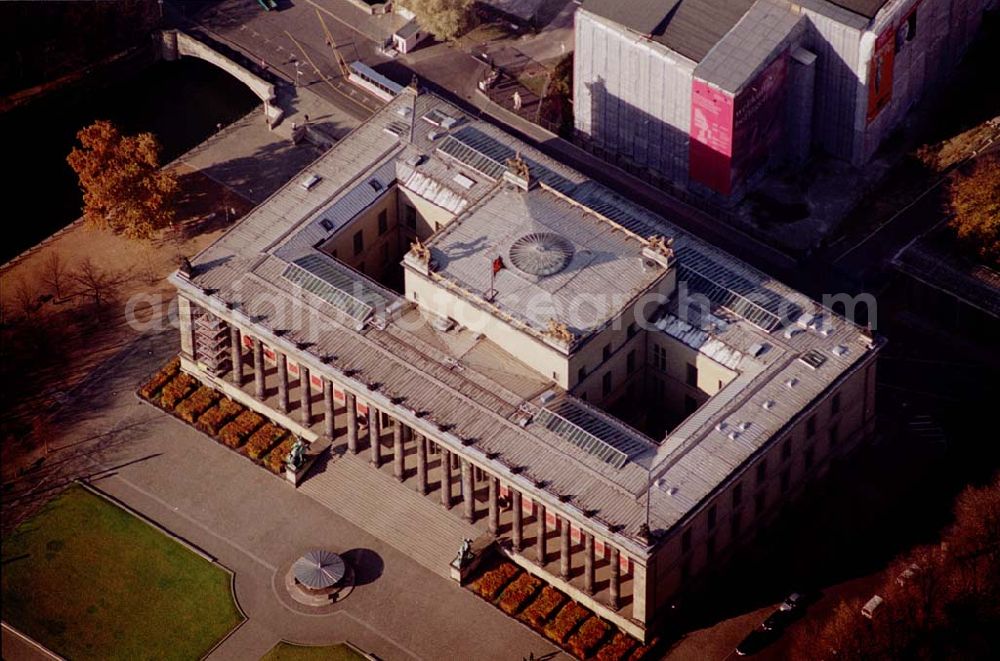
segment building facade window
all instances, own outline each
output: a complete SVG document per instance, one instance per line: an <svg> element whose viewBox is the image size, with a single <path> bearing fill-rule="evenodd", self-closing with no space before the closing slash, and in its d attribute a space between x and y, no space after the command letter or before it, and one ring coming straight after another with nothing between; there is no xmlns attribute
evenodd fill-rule
<svg viewBox="0 0 1000 661"><path fill-rule="evenodd" d="M605 362L610 359L611 355L611 344L609 343L604 346L602 350L602 360Z"/></svg>
<svg viewBox="0 0 1000 661"><path fill-rule="evenodd" d="M689 415L698 409L698 401L693 397L689 395L685 395L685 414Z"/></svg>
<svg viewBox="0 0 1000 661"><path fill-rule="evenodd" d="M388 225L387 210L383 209L383 210L379 212L378 219L378 232L380 236L388 231Z"/></svg>
<svg viewBox="0 0 1000 661"><path fill-rule="evenodd" d="M410 230L415 230L417 225L417 215L415 207L409 205L405 205L404 209L404 213L406 225Z"/></svg>
<svg viewBox="0 0 1000 661"><path fill-rule="evenodd" d="M603 375L602 380L602 392L605 397L611 394L612 388L612 373L609 371Z"/></svg>
<svg viewBox="0 0 1000 661"><path fill-rule="evenodd" d="M713 504L709 509L707 515L707 525L709 531L714 530L717 522L717 507Z"/></svg>
<svg viewBox="0 0 1000 661"><path fill-rule="evenodd" d="M840 412L841 406L841 397L840 393L836 393L832 396L831 403L831 410L832 414L836 414Z"/></svg>
<svg viewBox="0 0 1000 661"><path fill-rule="evenodd" d="M627 359L627 373L631 374L635 371L636 365L636 352L634 349L628 352Z"/></svg>
<svg viewBox="0 0 1000 661"><path fill-rule="evenodd" d="M660 371L666 371L666 351L659 345L654 343L652 348L653 366Z"/></svg>
<svg viewBox="0 0 1000 661"><path fill-rule="evenodd" d="M815 435L816 431L816 416L814 415L807 420L806 427L806 433L807 437L811 438Z"/></svg>
<svg viewBox="0 0 1000 661"><path fill-rule="evenodd" d="M687 364L686 368L686 381L687 385L697 387L698 383L698 370L696 366L692 364Z"/></svg>
<svg viewBox="0 0 1000 661"><path fill-rule="evenodd" d="M630 339L636 335L638 331L638 327L636 322L632 322L627 329L627 337Z"/></svg>
<svg viewBox="0 0 1000 661"><path fill-rule="evenodd" d="M353 238L353 247L355 256L361 254L364 250L364 245L363 230L358 230L355 234Z"/></svg>
<svg viewBox="0 0 1000 661"><path fill-rule="evenodd" d="M787 461L791 456L791 439L789 438L784 441L782 445L781 452L781 456L783 461Z"/></svg>
<svg viewBox="0 0 1000 661"><path fill-rule="evenodd" d="M737 483L734 487L732 494L732 503L734 509L738 508L742 502L742 483Z"/></svg>
<svg viewBox="0 0 1000 661"><path fill-rule="evenodd" d="M758 487L762 485L766 480L767 469L767 465L766 460L761 460L757 466L756 475L757 483Z"/></svg>
<svg viewBox="0 0 1000 661"><path fill-rule="evenodd" d="M586 366L581 366L578 370L577 379L577 383L581 383L585 380L587 373Z"/></svg>

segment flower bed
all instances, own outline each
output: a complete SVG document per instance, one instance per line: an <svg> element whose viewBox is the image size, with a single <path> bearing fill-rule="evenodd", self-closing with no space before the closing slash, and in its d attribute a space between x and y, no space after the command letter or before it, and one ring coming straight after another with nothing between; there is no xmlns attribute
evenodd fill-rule
<svg viewBox="0 0 1000 661"><path fill-rule="evenodd" d="M247 410L240 414L231 422L225 425L221 430L219 436L219 440L230 448L237 448L243 445L250 436L259 427L264 423L264 418L259 414L253 411Z"/></svg>
<svg viewBox="0 0 1000 661"><path fill-rule="evenodd" d="M492 602L500 592L507 584L520 570L514 563L504 562L494 569L488 571L482 575L478 582L477 591L481 596Z"/></svg>
<svg viewBox="0 0 1000 661"><path fill-rule="evenodd" d="M503 592L499 602L499 608L509 615L512 615L520 611L527 601L535 594L542 582L541 580L527 573L523 573L506 588Z"/></svg>
<svg viewBox="0 0 1000 661"><path fill-rule="evenodd" d="M243 406L228 398L224 398L214 407L205 412L198 420L196 427L201 431L216 437L224 425L246 410Z"/></svg>
<svg viewBox="0 0 1000 661"><path fill-rule="evenodd" d="M563 594L550 586L545 586L537 597L521 614L520 619L526 622L534 628L538 628L564 603L565 599Z"/></svg>
<svg viewBox="0 0 1000 661"><path fill-rule="evenodd" d="M619 631L605 644L597 651L595 658L599 661L622 661L628 658L628 654L636 644L636 640L623 632Z"/></svg>
<svg viewBox="0 0 1000 661"><path fill-rule="evenodd" d="M154 396L179 372L180 364L180 359L175 357L162 368L144 385L139 389L139 395L143 398L149 400Z"/></svg>
<svg viewBox="0 0 1000 661"><path fill-rule="evenodd" d="M272 450L266 457L264 463L267 468L276 474L280 473L290 452L296 441L296 437L289 437L284 440Z"/></svg>
<svg viewBox="0 0 1000 661"><path fill-rule="evenodd" d="M160 405L164 410L171 411L184 399L195 390L198 382L190 375L186 373L179 373L172 380L163 387L160 399Z"/></svg>
<svg viewBox="0 0 1000 661"><path fill-rule="evenodd" d="M610 629L609 625L596 616L592 616L581 625L575 634L570 637L567 644L571 651L573 653L580 658L589 658L591 651L601 643L608 633Z"/></svg>
<svg viewBox="0 0 1000 661"><path fill-rule="evenodd" d="M652 645L641 645L635 649L629 657L628 656L629 661L641 661L648 655L652 648Z"/></svg>
<svg viewBox="0 0 1000 661"><path fill-rule="evenodd" d="M215 390L207 386L201 386L197 391L178 405L175 410L175 414L187 422L192 424L204 413L213 406L220 399L221 395Z"/></svg>
<svg viewBox="0 0 1000 661"><path fill-rule="evenodd" d="M545 635L558 644L562 645L575 627L583 620L590 616L590 612L574 602L570 602L563 607L552 621L547 625L543 629Z"/></svg>
<svg viewBox="0 0 1000 661"><path fill-rule="evenodd" d="M248 457L256 461L260 459L286 435L285 430L269 422L267 422L251 435L243 451Z"/></svg>

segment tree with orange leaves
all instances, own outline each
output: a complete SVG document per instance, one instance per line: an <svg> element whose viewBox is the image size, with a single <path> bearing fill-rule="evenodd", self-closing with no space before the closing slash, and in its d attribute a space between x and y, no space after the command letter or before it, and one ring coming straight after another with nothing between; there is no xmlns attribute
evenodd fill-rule
<svg viewBox="0 0 1000 661"><path fill-rule="evenodd" d="M76 133L81 147L75 147L66 160L78 176L84 195L84 219L93 227L106 228L132 239L150 239L158 231L172 222L174 215L172 203L177 190L177 182L172 173L160 169L160 144L150 132L131 136L123 135L114 124L105 120L99 120Z"/></svg>

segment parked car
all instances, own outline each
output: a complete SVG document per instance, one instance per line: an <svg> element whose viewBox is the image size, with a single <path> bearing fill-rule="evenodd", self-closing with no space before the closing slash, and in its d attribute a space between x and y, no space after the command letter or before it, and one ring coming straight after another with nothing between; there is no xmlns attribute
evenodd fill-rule
<svg viewBox="0 0 1000 661"><path fill-rule="evenodd" d="M783 628L802 613L806 601L804 597L801 593L792 593L779 605L778 609L769 615L763 622L761 626L764 630L770 631L775 630L779 630Z"/></svg>
<svg viewBox="0 0 1000 661"><path fill-rule="evenodd" d="M862 614L869 619L874 619L876 613L883 604L884 600L881 596L875 595L862 607Z"/></svg>

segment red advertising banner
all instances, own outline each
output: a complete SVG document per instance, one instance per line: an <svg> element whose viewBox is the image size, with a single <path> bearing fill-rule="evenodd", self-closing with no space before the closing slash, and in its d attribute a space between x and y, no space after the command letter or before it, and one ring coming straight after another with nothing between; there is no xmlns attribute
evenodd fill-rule
<svg viewBox="0 0 1000 661"><path fill-rule="evenodd" d="M877 39L869 66L867 119L869 123L874 120L891 99L893 83L893 71L895 47L896 26L889 26Z"/></svg>
<svg viewBox="0 0 1000 661"><path fill-rule="evenodd" d="M733 182L741 182L764 164L768 159L770 153L781 140L784 114L784 99L783 92L788 70L788 51L785 51L759 73L757 77L738 94L735 100L731 178Z"/></svg>
<svg viewBox="0 0 1000 661"><path fill-rule="evenodd" d="M731 168L734 112L732 96L696 78L692 85L689 161L689 175L692 180L699 182L722 194L729 194L731 187Z"/></svg>

